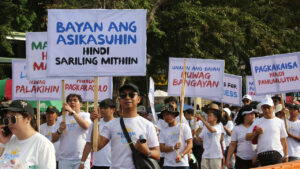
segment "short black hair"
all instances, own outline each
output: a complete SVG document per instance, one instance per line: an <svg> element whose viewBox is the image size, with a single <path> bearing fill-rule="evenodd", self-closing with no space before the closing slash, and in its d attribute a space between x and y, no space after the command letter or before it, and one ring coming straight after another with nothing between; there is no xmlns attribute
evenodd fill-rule
<svg viewBox="0 0 300 169"><path fill-rule="evenodd" d="M116 107L115 103L112 99L108 98L103 100L99 103L100 109L102 107L107 108L108 107L112 108L116 108Z"/></svg>
<svg viewBox="0 0 300 169"><path fill-rule="evenodd" d="M217 118L217 123L220 123L221 121L221 115L220 111L212 109L209 109L211 110L206 112L207 115L211 113Z"/></svg>
<svg viewBox="0 0 300 169"><path fill-rule="evenodd" d="M77 97L80 103L82 103L82 99L81 95L75 94L76 93L72 93L68 95L66 99L67 103L71 97Z"/></svg>
<svg viewBox="0 0 300 169"><path fill-rule="evenodd" d="M172 96L170 97L169 97L163 101L165 102L163 103L167 104L171 102L172 101L174 101L177 105L178 102L176 98Z"/></svg>

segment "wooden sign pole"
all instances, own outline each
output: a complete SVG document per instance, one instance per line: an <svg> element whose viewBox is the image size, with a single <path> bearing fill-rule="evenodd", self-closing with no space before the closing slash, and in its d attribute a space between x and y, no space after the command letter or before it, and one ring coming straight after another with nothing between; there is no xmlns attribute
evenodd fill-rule
<svg viewBox="0 0 300 169"><path fill-rule="evenodd" d="M89 106L89 102L86 102L85 111L86 112L88 112L89 109L88 104Z"/></svg>
<svg viewBox="0 0 300 169"><path fill-rule="evenodd" d="M93 151L96 152L97 152L98 143L98 139L99 127L98 119L96 118L93 122ZM99 81L99 77L94 77L94 111L98 113L98 94L99 84L98 86Z"/></svg>
<svg viewBox="0 0 300 169"><path fill-rule="evenodd" d="M181 90L180 103L180 123L179 132L178 141L180 142L182 127L182 121L183 111L184 101L185 91L186 75L186 59L184 59L184 67L182 77L182 86ZM177 156L179 152L177 150Z"/></svg>
<svg viewBox="0 0 300 169"><path fill-rule="evenodd" d="M282 92L280 95L281 99L282 109L285 109L285 105L284 100ZM284 115L284 121L286 130L288 130L287 122L287 118L285 112Z"/></svg>
<svg viewBox="0 0 300 169"><path fill-rule="evenodd" d="M37 100L37 124L38 132L40 132L40 102L41 101Z"/></svg>
<svg viewBox="0 0 300 169"><path fill-rule="evenodd" d="M63 106L66 102L65 91L65 80L62 80L62 98ZM66 113L64 110L62 113L62 121L65 122L66 122ZM66 131L66 130L61 131L63 132L64 135Z"/></svg>

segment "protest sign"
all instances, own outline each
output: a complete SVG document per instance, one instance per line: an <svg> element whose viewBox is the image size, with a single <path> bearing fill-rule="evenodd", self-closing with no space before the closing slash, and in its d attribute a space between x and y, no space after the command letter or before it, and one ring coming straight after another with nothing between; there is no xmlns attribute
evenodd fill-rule
<svg viewBox="0 0 300 169"><path fill-rule="evenodd" d="M151 109L152 114L153 116L153 120L155 123L155 125L157 121L157 117L155 112L154 99L154 94L155 88L153 79L150 77L149 80L150 81L149 84L149 94L148 92L149 101Z"/></svg>
<svg viewBox="0 0 300 169"><path fill-rule="evenodd" d="M296 52L298 53L293 53L276 55L270 56L250 58L251 68L255 86L255 93L260 95L265 94L275 94L287 92L300 91L300 79L299 81L300 70L299 66L300 62L300 52Z"/></svg>
<svg viewBox="0 0 300 169"><path fill-rule="evenodd" d="M94 101L94 78L90 77L92 78L83 78L69 79L65 80L65 88L66 96L72 93L78 94L81 95L83 101L87 101L92 102ZM112 81L112 77L99 77L98 99L99 102L104 99L108 98L112 98L113 86Z"/></svg>
<svg viewBox="0 0 300 169"><path fill-rule="evenodd" d="M199 59L186 59L186 82L185 97L200 97L209 98L213 97L218 98L223 98L223 85L224 64L224 60ZM169 69L168 88L168 92L169 96L180 96L181 92L182 77L184 58L169 58Z"/></svg>
<svg viewBox="0 0 300 169"><path fill-rule="evenodd" d="M146 73L146 10L142 9L123 10L83 9L48 9L48 58L47 63L49 76L144 76Z"/></svg>
<svg viewBox="0 0 300 169"><path fill-rule="evenodd" d="M229 74L224 73L224 94L222 99L214 98L208 98L211 100L234 105L238 106L242 106L242 77L240 76Z"/></svg>
<svg viewBox="0 0 300 169"><path fill-rule="evenodd" d="M264 97L265 99L265 95L256 95L254 81L252 76L246 76L246 93L252 97L252 101L256 101L260 102Z"/></svg>
<svg viewBox="0 0 300 169"><path fill-rule="evenodd" d="M27 32L26 35L26 51L27 71L27 78L30 80L38 79L42 79L47 77L47 32Z"/></svg>
<svg viewBox="0 0 300 169"><path fill-rule="evenodd" d="M26 100L61 100L61 80L54 79L40 80L28 80L26 74L27 70L26 61L24 60L12 60L12 81L13 79L12 86L12 96L13 100L19 99Z"/></svg>

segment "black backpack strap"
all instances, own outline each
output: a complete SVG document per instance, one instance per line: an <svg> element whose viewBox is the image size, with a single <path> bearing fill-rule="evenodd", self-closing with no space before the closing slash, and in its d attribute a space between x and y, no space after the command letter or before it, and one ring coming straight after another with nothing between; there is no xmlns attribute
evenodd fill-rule
<svg viewBox="0 0 300 169"><path fill-rule="evenodd" d="M135 151L135 149L133 145L133 143L131 139L132 138L130 138L125 126L123 118L124 117L120 117L120 123L123 133L124 134L129 145L132 151Z"/></svg>

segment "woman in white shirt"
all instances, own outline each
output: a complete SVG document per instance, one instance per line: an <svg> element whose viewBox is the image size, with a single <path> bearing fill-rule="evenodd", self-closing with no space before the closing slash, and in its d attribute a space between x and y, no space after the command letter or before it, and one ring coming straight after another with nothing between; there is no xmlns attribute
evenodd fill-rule
<svg viewBox="0 0 300 169"><path fill-rule="evenodd" d="M254 158L256 154L255 150L256 146L251 143L250 141L246 141L245 137L248 129L251 125L253 122L255 118L255 113L252 108L253 107L248 105L243 107L242 108L239 112L235 121L236 125L233 129L231 137L231 141L228 152L226 160L226 165L228 168L232 168L230 161L230 159L236 148L237 147L235 169L246 169L254 167L252 163L252 159Z"/></svg>
<svg viewBox="0 0 300 169"><path fill-rule="evenodd" d="M12 134L8 135L4 135L3 132L0 132L0 143L4 144L4 151L0 159L0 168L8 167L13 168L19 168L34 169L38 168L43 169L55 169L56 165L55 150L53 144L44 136L37 132L37 124L35 118L34 111L31 105L25 101L19 100L15 100L8 106L10 107L3 109L7 111L6 117L3 120L5 125L0 126L2 130L7 125Z"/></svg>

